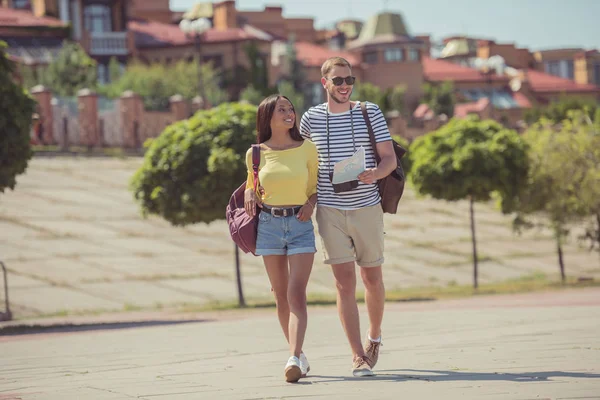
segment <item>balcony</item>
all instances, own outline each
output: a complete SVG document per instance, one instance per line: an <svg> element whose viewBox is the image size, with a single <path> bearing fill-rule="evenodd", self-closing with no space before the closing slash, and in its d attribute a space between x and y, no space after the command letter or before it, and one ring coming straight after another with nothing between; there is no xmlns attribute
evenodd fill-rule
<svg viewBox="0 0 600 400"><path fill-rule="evenodd" d="M128 32L124 31L119 32L95 32L89 33L88 39L89 41L89 54L93 56L110 56L129 55L128 37Z"/></svg>

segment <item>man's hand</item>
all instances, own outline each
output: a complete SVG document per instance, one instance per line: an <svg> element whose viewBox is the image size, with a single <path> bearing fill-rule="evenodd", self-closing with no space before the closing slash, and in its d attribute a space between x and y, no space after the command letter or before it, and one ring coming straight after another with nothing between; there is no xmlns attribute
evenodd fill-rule
<svg viewBox="0 0 600 400"><path fill-rule="evenodd" d="M365 171L358 175L358 179L362 182L366 184L370 184L375 183L379 179L378 172L379 172L377 168L366 169Z"/></svg>
<svg viewBox="0 0 600 400"><path fill-rule="evenodd" d="M246 212L249 216L254 217L256 212L256 206L262 207L262 203L252 188L247 188L244 193L244 207Z"/></svg>

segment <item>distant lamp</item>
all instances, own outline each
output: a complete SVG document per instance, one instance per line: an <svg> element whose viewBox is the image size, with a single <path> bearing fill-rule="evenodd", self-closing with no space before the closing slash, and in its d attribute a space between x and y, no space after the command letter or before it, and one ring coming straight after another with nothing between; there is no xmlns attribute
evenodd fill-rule
<svg viewBox="0 0 600 400"><path fill-rule="evenodd" d="M193 36L194 38L195 45L198 58L198 93L204 101L204 104L206 104L201 72L201 38L203 34L211 28L211 24L210 20L206 18L191 19L183 18L179 25L180 29L188 36Z"/></svg>

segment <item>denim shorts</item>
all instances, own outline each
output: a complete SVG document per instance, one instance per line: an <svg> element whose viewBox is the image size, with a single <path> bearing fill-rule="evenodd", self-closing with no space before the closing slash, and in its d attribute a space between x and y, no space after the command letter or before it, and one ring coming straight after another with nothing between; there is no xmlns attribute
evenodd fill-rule
<svg viewBox="0 0 600 400"><path fill-rule="evenodd" d="M316 252L314 227L311 219L305 222L299 221L295 215L284 217L276 217L262 210L259 216L258 233L257 238L256 255L264 256L273 255L290 255Z"/></svg>

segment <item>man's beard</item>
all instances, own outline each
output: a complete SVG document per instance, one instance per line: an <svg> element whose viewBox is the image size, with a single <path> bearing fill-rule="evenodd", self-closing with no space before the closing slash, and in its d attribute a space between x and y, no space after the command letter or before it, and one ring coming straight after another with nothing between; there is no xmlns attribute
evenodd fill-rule
<svg viewBox="0 0 600 400"><path fill-rule="evenodd" d="M332 89L328 91L328 92L330 96L336 103L340 104L344 104L346 102L341 100L335 96L335 89ZM350 88L348 94L350 99L351 93L352 95L353 88Z"/></svg>

